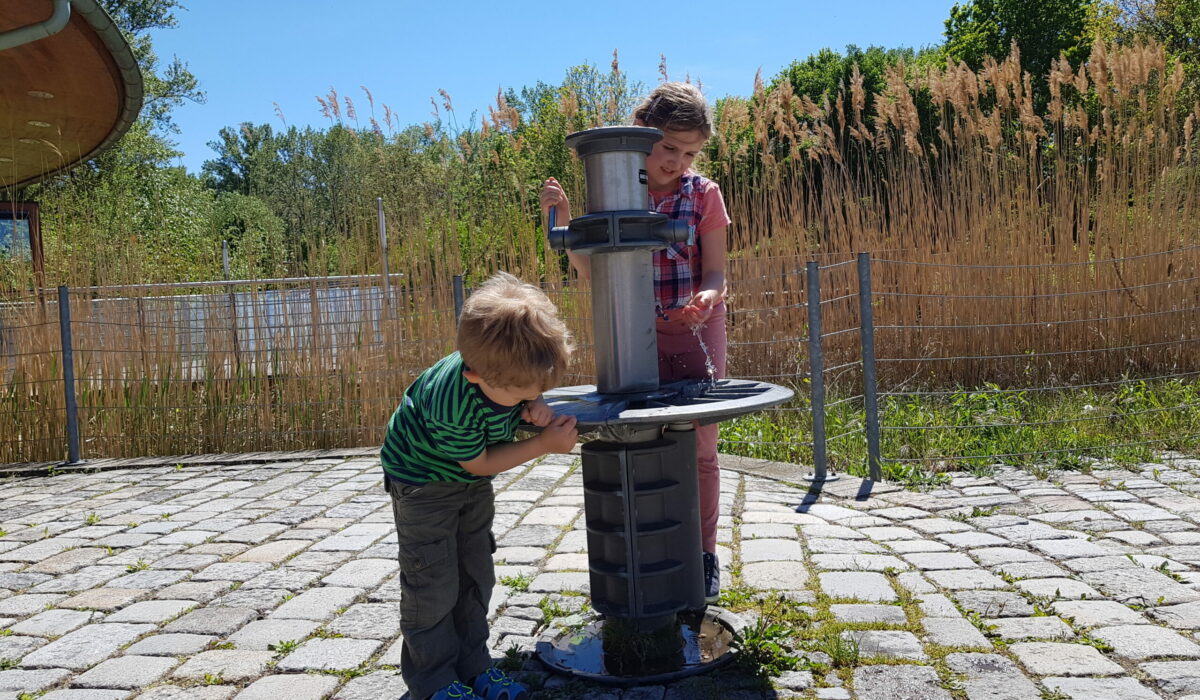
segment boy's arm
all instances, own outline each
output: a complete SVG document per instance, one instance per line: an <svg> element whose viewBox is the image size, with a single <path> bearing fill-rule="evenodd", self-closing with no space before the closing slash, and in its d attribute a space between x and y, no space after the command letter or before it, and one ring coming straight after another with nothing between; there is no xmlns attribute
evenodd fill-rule
<svg viewBox="0 0 1200 700"><path fill-rule="evenodd" d="M548 425L543 432L531 438L514 442L493 444L485 448L479 456L471 460L458 463L469 473L479 476L489 476L501 473L538 457L554 452L568 453L577 442L578 434L575 427L576 419L571 416L559 416Z"/></svg>

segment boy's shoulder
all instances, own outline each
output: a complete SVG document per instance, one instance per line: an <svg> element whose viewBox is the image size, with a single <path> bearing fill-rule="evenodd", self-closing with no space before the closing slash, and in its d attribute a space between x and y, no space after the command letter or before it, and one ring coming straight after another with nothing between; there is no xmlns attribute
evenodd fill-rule
<svg viewBox="0 0 1200 700"><path fill-rule="evenodd" d="M423 372L413 383L407 392L408 398L429 417L442 420L461 419L464 413L470 408L471 400L470 384L463 375L466 367L459 353L454 352L438 361Z"/></svg>

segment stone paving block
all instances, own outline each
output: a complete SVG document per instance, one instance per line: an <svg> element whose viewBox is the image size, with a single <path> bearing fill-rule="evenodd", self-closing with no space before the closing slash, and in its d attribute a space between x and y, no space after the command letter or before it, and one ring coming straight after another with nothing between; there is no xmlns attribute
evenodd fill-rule
<svg viewBox="0 0 1200 700"><path fill-rule="evenodd" d="M971 700L1040 700L1043 696L1036 686L1007 658L996 654L974 653L955 653L946 656L946 663L952 672L963 675L966 679L962 686Z"/></svg>
<svg viewBox="0 0 1200 700"><path fill-rule="evenodd" d="M809 574L807 567L800 561L783 561L781 562L766 562L743 565L742 574L743 583L752 588L764 590L806 590Z"/></svg>
<svg viewBox="0 0 1200 700"><path fill-rule="evenodd" d="M993 566L1021 562L1034 562L1043 561L1042 557L1026 550L1012 547L1001 547L976 548L969 553L978 563L984 566Z"/></svg>
<svg viewBox="0 0 1200 700"><path fill-rule="evenodd" d="M290 619L266 619L251 622L227 637L227 641L235 644L237 649L260 650L267 650L281 642L293 641L300 642L307 638L320 627L320 623L312 620Z"/></svg>
<svg viewBox="0 0 1200 700"><path fill-rule="evenodd" d="M83 670L106 659L123 646L156 628L152 625L117 623L97 623L87 625L69 633L24 657L20 664L26 668L64 668L76 670Z"/></svg>
<svg viewBox="0 0 1200 700"><path fill-rule="evenodd" d="M362 592L359 588L321 587L307 590L284 603L267 617L277 619L306 619L324 621L334 616L339 609L348 607Z"/></svg>
<svg viewBox="0 0 1200 700"><path fill-rule="evenodd" d="M270 539L281 532L287 529L286 525L280 523L266 522L257 522L252 524L245 525L225 531L214 539L218 542L232 542L256 545Z"/></svg>
<svg viewBox="0 0 1200 700"><path fill-rule="evenodd" d="M125 649L125 654L151 656L183 656L197 653L207 648L209 644L216 641L219 637L211 635L181 634L171 633L152 634Z"/></svg>
<svg viewBox="0 0 1200 700"><path fill-rule="evenodd" d="M11 635L0 637L0 661L15 662L28 654L35 649L46 644L47 640L40 637Z"/></svg>
<svg viewBox="0 0 1200 700"><path fill-rule="evenodd" d="M157 681L178 664L177 659L155 656L125 655L104 661L72 680L72 686L82 688L104 689L109 688L134 690L145 687Z"/></svg>
<svg viewBox="0 0 1200 700"><path fill-rule="evenodd" d="M43 670L25 670L21 669L0 671L0 692L6 692L13 693L13 700L16 700L16 692L36 692L57 684L72 673L64 668L52 668Z"/></svg>
<svg viewBox="0 0 1200 700"><path fill-rule="evenodd" d="M26 616L35 614L57 604L68 596L61 594L20 594L0 599L0 616Z"/></svg>
<svg viewBox="0 0 1200 700"><path fill-rule="evenodd" d="M14 625L9 628L15 634L49 637L56 637L61 636L90 622L96 617L97 613L85 611L53 609L42 612Z"/></svg>
<svg viewBox="0 0 1200 700"><path fill-rule="evenodd" d="M285 539L270 542L251 548L232 558L231 562L237 563L242 562L251 562L276 564L281 563L307 548L311 544L307 541L299 539Z"/></svg>
<svg viewBox="0 0 1200 700"><path fill-rule="evenodd" d="M846 554L885 554L890 551L882 545L864 540L843 540L828 538L809 538L806 543L810 552L817 553ZM893 549L904 541L889 543Z"/></svg>
<svg viewBox="0 0 1200 700"><path fill-rule="evenodd" d="M1002 579L982 569L951 569L951 570L926 571L926 576L937 585L945 589L953 591L964 590L991 590L1008 588L1008 584Z"/></svg>
<svg viewBox="0 0 1200 700"><path fill-rule="evenodd" d="M928 617L922 621L929 643L950 647L991 648L992 644L986 638L975 626L964 618Z"/></svg>
<svg viewBox="0 0 1200 700"><path fill-rule="evenodd" d="M271 568L271 564L263 562L222 562L207 567L192 576L192 581L206 581L215 580L241 582L247 581Z"/></svg>
<svg viewBox="0 0 1200 700"><path fill-rule="evenodd" d="M149 623L159 624L176 617L195 607L198 603L188 600L157 600L134 603L108 616L105 621L112 622Z"/></svg>
<svg viewBox="0 0 1200 700"><path fill-rule="evenodd" d="M1120 625L1093 629L1091 635L1104 641L1113 647L1113 653L1121 657L1136 661L1142 661L1158 657L1173 657L1200 658L1200 646L1173 631L1153 625Z"/></svg>
<svg viewBox="0 0 1200 700"><path fill-rule="evenodd" d="M216 635L220 636L230 634L258 617L257 611L247 608L219 607L205 607L194 610L175 620L163 628L164 632Z"/></svg>
<svg viewBox="0 0 1200 700"><path fill-rule="evenodd" d="M948 552L946 553L912 553L903 555L903 558L917 568L924 571L933 570L964 569L978 568L976 564L971 558L964 554L956 552Z"/></svg>
<svg viewBox="0 0 1200 700"><path fill-rule="evenodd" d="M875 571L882 572L890 569L903 570L911 568L908 563L894 556L862 554L814 554L811 559L813 564L817 569L830 570Z"/></svg>
<svg viewBox="0 0 1200 700"><path fill-rule="evenodd" d="M1006 545L1008 541L1002 538L986 533L972 531L957 533L945 533L937 535L938 539L952 546L966 549L987 548Z"/></svg>
<svg viewBox="0 0 1200 700"><path fill-rule="evenodd" d="M1058 601L1053 604L1054 611L1062 617L1071 619L1075 625L1085 627L1093 627L1132 624L1143 624L1147 621L1137 612L1120 603L1114 601L1092 600Z"/></svg>
<svg viewBox="0 0 1200 700"><path fill-rule="evenodd" d="M1116 569L1125 569L1138 568L1138 564L1126 557L1112 555L1108 556L1086 557L1081 558L1064 560L1062 565L1075 573L1085 573L1105 571L1110 571Z"/></svg>
<svg viewBox="0 0 1200 700"><path fill-rule="evenodd" d="M742 562L749 563L768 561L797 561L803 559L803 550L798 540L764 539L758 540L743 541L741 548Z"/></svg>
<svg viewBox="0 0 1200 700"><path fill-rule="evenodd" d="M494 554L494 558L497 563L518 564L535 564L547 557L547 550L540 547L502 547Z"/></svg>
<svg viewBox="0 0 1200 700"><path fill-rule="evenodd" d="M1150 605L1170 605L1200 600L1200 592L1178 582L1159 572L1146 569L1130 569L1117 571L1085 573L1080 576L1083 581L1094 586L1109 596L1120 601L1135 601Z"/></svg>
<svg viewBox="0 0 1200 700"><path fill-rule="evenodd" d="M210 602L208 607L222 607L245 608L253 610L261 614L275 609L279 604L292 595L290 591L283 589L271 589L267 588L253 589L238 588Z"/></svg>
<svg viewBox="0 0 1200 700"><path fill-rule="evenodd" d="M151 567L155 569L182 570L196 571L218 562L221 558L215 555L183 554L176 554L165 557L154 562Z"/></svg>
<svg viewBox="0 0 1200 700"><path fill-rule="evenodd" d="M1051 690L1065 695L1072 700L1159 700L1160 696L1132 678L1102 678L1098 679L1053 677L1043 679L1043 683Z"/></svg>
<svg viewBox="0 0 1200 700"><path fill-rule="evenodd" d="M928 659L918 638L910 632L904 631L882 630L870 630L866 631L846 631L841 634L843 638L857 641L860 657L879 657L923 661Z"/></svg>
<svg viewBox="0 0 1200 700"><path fill-rule="evenodd" d="M64 608L109 611L115 610L147 597L153 592L146 589L112 588L96 588L57 603L57 607Z"/></svg>
<svg viewBox="0 0 1200 700"><path fill-rule="evenodd" d="M1029 579L1017 581L1015 586L1034 596L1073 600L1103 598L1104 596L1091 587L1077 580L1066 578L1049 578L1045 579Z"/></svg>
<svg viewBox="0 0 1200 700"><path fill-rule="evenodd" d="M1025 617L989 618L985 620L985 624L989 629L989 633L1006 640L1014 640L1018 641L1039 639L1066 640L1073 638L1075 634L1070 627L1057 617L1048 616L1044 617Z"/></svg>
<svg viewBox="0 0 1200 700"><path fill-rule="evenodd" d="M857 667L854 672L854 686L858 700L951 700L951 694L943 688L935 670L926 666L898 665L900 666L877 665Z"/></svg>
<svg viewBox="0 0 1200 700"><path fill-rule="evenodd" d="M1164 662L1153 662L1140 664L1139 668L1151 678L1164 691L1171 694L1200 693L1200 662L1194 661L1168 661Z"/></svg>
<svg viewBox="0 0 1200 700"><path fill-rule="evenodd" d="M18 572L16 573L0 573L0 589L7 589L13 591L22 591L54 579L54 577L48 574ZM58 591L33 591L36 592L60 592Z"/></svg>
<svg viewBox="0 0 1200 700"><path fill-rule="evenodd" d="M105 689L62 689L52 691L40 697L39 700L123 700L132 697L132 691Z"/></svg>
<svg viewBox="0 0 1200 700"><path fill-rule="evenodd" d="M587 571L589 568L589 563L587 555L582 553L565 553L552 555L541 567L548 571Z"/></svg>
<svg viewBox="0 0 1200 700"><path fill-rule="evenodd" d="M1119 675L1124 672L1121 666L1106 658L1093 647L1080 644L1045 642L1023 642L1010 645L1009 650L1030 672L1040 676L1096 676Z"/></svg>
<svg viewBox="0 0 1200 700"><path fill-rule="evenodd" d="M89 565L107 556L107 552L102 548L82 547L77 549L66 551L30 565L25 571L32 573L40 573L54 575L60 575L70 573Z"/></svg>
<svg viewBox="0 0 1200 700"><path fill-rule="evenodd" d="M563 507L536 507L528 511L520 522L524 525L546 525L563 526L573 521L583 510L579 507Z"/></svg>
<svg viewBox="0 0 1200 700"><path fill-rule="evenodd" d="M340 670L356 668L367 661L383 644L376 640L335 638L331 639L318 638L309 640L279 661L276 667L280 671Z"/></svg>
<svg viewBox="0 0 1200 700"><path fill-rule="evenodd" d="M243 583L240 589L249 590L263 588L269 588L282 589L294 592L306 589L321 577L321 572L309 569L302 569L284 565L279 568L266 571Z"/></svg>
<svg viewBox="0 0 1200 700"><path fill-rule="evenodd" d="M882 542L886 541L922 539L925 535L917 532L909 528L893 526L883 526L879 527L870 527L860 528L860 532L873 540Z"/></svg>
<svg viewBox="0 0 1200 700"><path fill-rule="evenodd" d="M218 678L227 683L236 683L257 678L264 674L268 667L268 663L274 659L274 652L249 650L211 650L202 652L190 658L170 675L173 678L192 681L203 681L207 677Z"/></svg>
<svg viewBox="0 0 1200 700"><path fill-rule="evenodd" d="M907 624L907 617L903 609L897 606L870 604L835 604L830 606L830 611L836 620L843 622L865 622L901 625Z"/></svg>
<svg viewBox="0 0 1200 700"><path fill-rule="evenodd" d="M254 682L237 695L235 700L277 700L282 697L291 700L323 700L338 686L339 680L333 676L301 674L284 674L266 676Z"/></svg>
<svg viewBox="0 0 1200 700"><path fill-rule="evenodd" d="M1054 559L1066 559L1084 557L1095 557L1107 555L1109 551L1094 543L1077 539L1050 539L1046 540L1033 540L1026 543L1031 547Z"/></svg>
<svg viewBox="0 0 1200 700"><path fill-rule="evenodd" d="M1176 629L1191 630L1200 629L1200 602L1193 602L1148 609L1150 616Z"/></svg>
<svg viewBox="0 0 1200 700"><path fill-rule="evenodd" d="M868 572L858 573L829 572L818 574L819 582L822 590L832 598L856 600L871 602L892 602L898 599L886 577L881 574Z"/></svg>
<svg viewBox="0 0 1200 700"><path fill-rule="evenodd" d="M157 591L153 597L160 600L189 600L201 603L207 603L230 589L232 582L226 581L189 582L176 584Z"/></svg>
<svg viewBox="0 0 1200 700"><path fill-rule="evenodd" d="M394 558L389 559L356 559L346 563L322 579L322 583L328 586L338 586L364 588L372 588L378 585L398 570L398 561Z"/></svg>
<svg viewBox="0 0 1200 700"><path fill-rule="evenodd" d="M565 591L572 591L586 593L590 591L590 574L583 572L558 572L537 575L529 585L529 591L544 593L557 593Z"/></svg>
<svg viewBox="0 0 1200 700"><path fill-rule="evenodd" d="M897 554L903 554L919 552L946 552L952 550L949 546L941 542L925 539L918 540L902 540L887 542L888 549Z"/></svg>
<svg viewBox="0 0 1200 700"><path fill-rule="evenodd" d="M926 594L921 594L918 603L919 608L925 617L943 617L954 618L961 617L961 614L949 597L939 593L928 593Z"/></svg>
<svg viewBox="0 0 1200 700"><path fill-rule="evenodd" d="M396 638L399 634L400 619L399 614L399 606L389 603L360 603L352 606L327 626L330 632L341 634L349 638L388 640Z"/></svg>

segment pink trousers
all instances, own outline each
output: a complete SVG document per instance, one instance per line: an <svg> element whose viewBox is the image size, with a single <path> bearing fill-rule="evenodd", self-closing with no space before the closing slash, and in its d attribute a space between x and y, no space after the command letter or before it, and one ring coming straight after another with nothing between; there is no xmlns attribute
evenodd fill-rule
<svg viewBox="0 0 1200 700"><path fill-rule="evenodd" d="M699 340L690 326L683 319L657 320L657 338L660 381L664 383L677 380L705 378L709 376L701 340L708 349L715 379L724 378L726 369L727 341L725 322L725 305L716 306L711 317L702 328ZM705 552L715 552L720 500L720 475L717 455L718 425L714 423L696 427L701 527L703 548Z"/></svg>

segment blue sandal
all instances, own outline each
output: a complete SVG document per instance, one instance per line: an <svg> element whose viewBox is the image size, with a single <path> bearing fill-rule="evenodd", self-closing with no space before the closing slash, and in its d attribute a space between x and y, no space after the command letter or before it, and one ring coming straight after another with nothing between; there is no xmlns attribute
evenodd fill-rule
<svg viewBox="0 0 1200 700"><path fill-rule="evenodd" d="M514 680L503 671L495 667L491 667L477 677L473 686L476 696L484 700L528 700L529 694L527 688Z"/></svg>
<svg viewBox="0 0 1200 700"><path fill-rule="evenodd" d="M472 699L477 697L471 688L457 681L455 681L439 691L429 698L429 700L449 700Z"/></svg>

